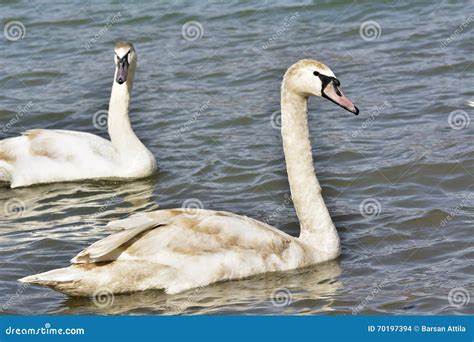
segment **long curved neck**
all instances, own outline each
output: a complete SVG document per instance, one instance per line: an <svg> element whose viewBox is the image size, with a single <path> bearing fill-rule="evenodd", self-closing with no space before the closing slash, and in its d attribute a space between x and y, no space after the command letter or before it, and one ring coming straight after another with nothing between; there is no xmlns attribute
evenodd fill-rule
<svg viewBox="0 0 474 342"><path fill-rule="evenodd" d="M121 84L117 83L114 78L109 106L108 119L108 132L112 143L119 153L132 153L141 150L146 149L144 146L135 134L131 126L129 118L129 110L130 96L133 84L134 70L129 70L129 77L125 83Z"/></svg>
<svg viewBox="0 0 474 342"><path fill-rule="evenodd" d="M284 81L281 93L282 132L283 146L287 168L288 177L292 198L300 224L300 240L317 249L328 253L335 257L339 254L340 246L340 240L323 199L321 189L314 170L307 115L307 98L288 90Z"/></svg>

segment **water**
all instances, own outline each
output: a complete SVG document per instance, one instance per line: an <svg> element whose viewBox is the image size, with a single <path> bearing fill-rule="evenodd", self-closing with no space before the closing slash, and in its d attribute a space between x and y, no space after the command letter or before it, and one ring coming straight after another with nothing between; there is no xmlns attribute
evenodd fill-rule
<svg viewBox="0 0 474 342"><path fill-rule="evenodd" d="M231 2L156 4L115 2L62 4L7 1L2 5L2 24L18 19L27 30L24 38L12 42L2 38L0 125L3 137L9 137L31 128L73 129L108 136L93 125L92 114L107 108L112 80L114 42L123 38L134 42L139 55L130 116L137 134L156 156L160 169L153 177L130 183L92 182L46 185L15 189L0 188L0 289L3 314L442 314L474 314L473 293L473 239L472 235L474 159L472 109L467 102L473 100L472 25L473 2L355 4L349 1L314 4L308 2L271 4ZM81 249L111 233L104 224L134 212L179 207L188 199L199 199L205 208L231 211L265 221L290 234L298 235L298 221L287 199L289 190L278 127L279 91L281 77L288 66L304 56L320 60L331 66L342 82L343 90L362 110L358 118L323 99L310 99L310 115L316 167L326 202L342 239L342 256L336 261L302 270L256 276L240 281L226 282L172 296L156 291L119 296L97 303L88 298L71 298L45 288L19 285L17 278L63 266ZM196 20L197 33L182 36L182 26Z"/></svg>

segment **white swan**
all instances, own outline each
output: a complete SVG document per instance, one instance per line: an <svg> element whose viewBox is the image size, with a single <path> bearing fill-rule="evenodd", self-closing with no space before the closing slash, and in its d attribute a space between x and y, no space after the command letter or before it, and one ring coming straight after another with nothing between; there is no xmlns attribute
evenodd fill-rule
<svg viewBox="0 0 474 342"><path fill-rule="evenodd" d="M340 252L340 240L323 200L320 186L314 172L307 117L307 100L309 95L325 97L357 115L359 110L339 90L339 82L329 68L323 64L312 60L301 60L289 68L284 77L281 90L282 134L289 181L292 197L301 226L300 238L292 237L277 229L256 220L226 212L196 209L174 209L135 214L126 219L110 222L107 227L122 230L94 243L72 259L72 266L22 278L21 282L38 284L50 287L70 295L86 296L102 291L120 293L151 289L163 289L170 294L219 281L247 277L258 273L287 270L307 266L336 258Z"/></svg>
<svg viewBox="0 0 474 342"><path fill-rule="evenodd" d="M145 147L132 130L128 115L130 98L137 60L136 52L132 44L128 42L118 42L115 47L115 54L114 58L116 66L115 74L109 106L108 121L108 130L111 141L89 133L61 130L36 129L25 132L22 136L0 140L0 182L9 182L12 188L40 183L46 183L70 181L89 179L121 179L145 177L153 173L156 167L155 159L151 152Z"/></svg>

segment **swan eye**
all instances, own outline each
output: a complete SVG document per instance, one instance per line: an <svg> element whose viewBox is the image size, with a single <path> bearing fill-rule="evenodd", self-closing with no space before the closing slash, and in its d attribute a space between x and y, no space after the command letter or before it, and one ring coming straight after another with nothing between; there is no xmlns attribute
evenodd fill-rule
<svg viewBox="0 0 474 342"><path fill-rule="evenodd" d="M321 74L317 71L314 71L313 74L314 76L318 76Z"/></svg>

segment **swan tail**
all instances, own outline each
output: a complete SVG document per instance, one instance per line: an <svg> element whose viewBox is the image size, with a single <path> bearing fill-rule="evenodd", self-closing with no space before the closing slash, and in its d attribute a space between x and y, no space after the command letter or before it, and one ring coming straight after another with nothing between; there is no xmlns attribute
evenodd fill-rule
<svg viewBox="0 0 474 342"><path fill-rule="evenodd" d="M164 289L166 291L173 279L176 279L176 270L168 266L142 260L126 260L120 261L90 264L78 264L29 276L19 279L21 283L33 284L47 287L70 296L93 297L112 294L127 293L152 289Z"/></svg>
<svg viewBox="0 0 474 342"><path fill-rule="evenodd" d="M50 288L60 292L78 296L86 296L90 293L84 290L84 275L86 272L80 268L73 266L57 269L29 276L19 279L22 283L39 285Z"/></svg>

